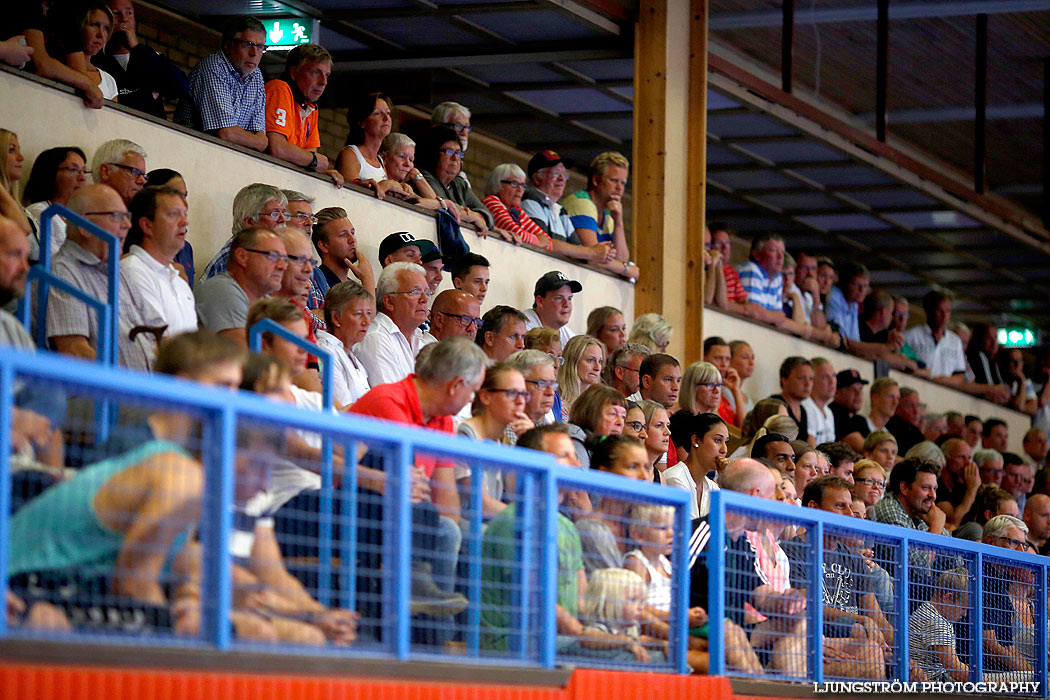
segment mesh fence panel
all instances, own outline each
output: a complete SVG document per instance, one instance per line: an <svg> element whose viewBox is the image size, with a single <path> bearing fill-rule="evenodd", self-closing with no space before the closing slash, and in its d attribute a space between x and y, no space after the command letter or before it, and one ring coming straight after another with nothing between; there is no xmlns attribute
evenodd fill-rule
<svg viewBox="0 0 1050 700"><path fill-rule="evenodd" d="M131 635L189 641L199 637L199 615L187 602L195 594L187 585L179 554L193 546L204 480L202 437L206 429L201 415L188 410L130 398L103 401L80 389L55 382L16 376L10 468L11 517L8 544L9 610L13 611L12 627L22 631L70 632L79 635Z"/></svg>
<svg viewBox="0 0 1050 700"><path fill-rule="evenodd" d="M597 490L565 487L560 491L561 505L558 532L559 580L566 590L559 590L557 654L559 662L602 667L659 670L672 670L671 639L675 637L669 621L674 601L684 602L686 594L675 585L671 563L675 525L675 508ZM686 659L694 670L707 670L707 642L697 637L690 644Z"/></svg>
<svg viewBox="0 0 1050 700"><path fill-rule="evenodd" d="M982 573L983 594L981 605L983 612L981 635L983 642L983 679L987 681L1025 683L1035 680L1036 657L1037 582L1042 573L1035 567L991 555L984 555Z"/></svg>

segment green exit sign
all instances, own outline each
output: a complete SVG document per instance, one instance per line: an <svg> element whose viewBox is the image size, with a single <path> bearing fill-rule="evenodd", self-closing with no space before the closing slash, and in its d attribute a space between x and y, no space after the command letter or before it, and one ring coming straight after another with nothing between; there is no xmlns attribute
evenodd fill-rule
<svg viewBox="0 0 1050 700"><path fill-rule="evenodd" d="M1011 348L1030 348L1038 345L1038 338L1035 332L1031 329L1019 326L1007 326L998 329L998 339L1000 347Z"/></svg>
<svg viewBox="0 0 1050 700"><path fill-rule="evenodd" d="M266 32L266 47L291 47L302 44L315 43L314 39L316 34L314 20L306 18L293 18L289 19L266 19L262 21Z"/></svg>

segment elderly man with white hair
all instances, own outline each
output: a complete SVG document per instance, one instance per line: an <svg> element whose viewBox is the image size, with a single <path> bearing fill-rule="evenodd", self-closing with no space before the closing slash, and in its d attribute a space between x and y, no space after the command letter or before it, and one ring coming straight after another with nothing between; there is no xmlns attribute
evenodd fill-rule
<svg viewBox="0 0 1050 700"><path fill-rule="evenodd" d="M517 241L541 247L547 250L553 250L552 238L530 218L521 206L521 202L526 186L525 172L515 164L505 163L495 167L488 179L486 188L487 196L482 200L487 209L492 213L496 226L511 233Z"/></svg>
<svg viewBox="0 0 1050 700"><path fill-rule="evenodd" d="M402 380L413 372L418 352L427 343L419 326L427 320L430 291L427 285L424 268L412 262L393 262L383 269L378 281L376 297L377 313L364 338L357 346L356 351L367 372L369 384L373 387Z"/></svg>
<svg viewBox="0 0 1050 700"><path fill-rule="evenodd" d="M103 143L95 152L92 159L92 170L95 183L110 186L119 194L126 207L130 207L132 199L146 184L146 151L137 143L124 139L115 139Z"/></svg>
<svg viewBox="0 0 1050 700"><path fill-rule="evenodd" d="M1011 672L1030 675L1034 667L1035 632L1032 621L1036 618L1030 596L1034 593L1036 570L1022 565L1011 565L986 557L983 566L983 647L985 672ZM983 529L983 543L1020 552L1030 551L1027 541L1028 527L1021 519L1011 515L998 515L988 520Z"/></svg>
<svg viewBox="0 0 1050 700"><path fill-rule="evenodd" d="M288 198L280 189L274 186L261 183L253 183L244 187L235 195L232 206L232 223L231 236L222 246L205 268L201 276L202 281L226 271L230 245L233 239L233 235L244 229L258 226L273 230L288 223Z"/></svg>

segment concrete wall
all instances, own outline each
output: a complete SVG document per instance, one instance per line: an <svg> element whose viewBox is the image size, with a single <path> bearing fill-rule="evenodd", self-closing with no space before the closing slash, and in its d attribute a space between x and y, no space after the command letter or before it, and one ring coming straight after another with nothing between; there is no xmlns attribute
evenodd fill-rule
<svg viewBox="0 0 1050 700"><path fill-rule="evenodd" d="M349 188L338 191L328 180L216 140L163 123L110 104L100 110L84 109L78 99L63 89L10 72L0 72L0 125L18 133L28 172L32 161L41 150L58 145L79 145L90 157L97 147L111 138L126 138L141 144L148 153L147 168L170 167L184 174L190 194L190 240L200 269L231 234L231 204L236 191L253 182L265 182L316 197L315 208L342 206L356 226L359 245L378 272L378 246L383 236L396 231L409 231L421 238L435 239L435 224L430 211L376 200L371 194ZM614 305L623 310L629 321L634 315L634 287L624 280L533 249L518 248L497 240L479 240L471 229L462 232L472 250L490 259L493 284L484 308L500 303L529 307L534 281L546 271L556 269L581 282L584 287L570 326L579 332L584 331L587 311L599 305Z"/></svg>

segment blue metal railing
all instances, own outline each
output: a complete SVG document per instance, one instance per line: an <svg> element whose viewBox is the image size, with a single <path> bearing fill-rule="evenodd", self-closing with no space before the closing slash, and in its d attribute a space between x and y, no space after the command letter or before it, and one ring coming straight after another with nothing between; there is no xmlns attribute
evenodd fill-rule
<svg viewBox="0 0 1050 700"><path fill-rule="evenodd" d="M520 503L539 504L541 516L522 529L529 540L523 543L526 560L539 576L521 576L523 606L538 600L534 616L529 609L513 623L519 636L538 633L539 649L522 655L517 662L550 668L556 663L557 523L559 489L580 489L611 495L623 500L673 506L679 530L670 560L678 574L673 584L671 660L678 671L686 672L686 529L688 522L688 496L685 492L602 473L564 467L543 453L460 439L447 435L362 417L296 409L249 394L199 387L187 392L187 382L164 376L150 376L104 366L86 373L83 361L52 355L11 351L0 356L0 572L7 571L11 472L9 455L13 381L49 383L102 400L136 400L200 417L203 427L201 446L205 478L200 534L204 555L201 584L202 634L199 640L153 637L136 643L189 646L226 650L232 645L228 614L232 603L230 540L232 529L236 439L238 428L258 425L320 433L347 450L346 476L355 472L357 442L396 456L385 465L389 485L384 496L384 575L391 585L382 621L386 649L399 660L423 656L412 648L410 603L411 535L411 471L416 453L439 459L510 470L525 478ZM469 583L471 607L467 657L441 656L445 661L487 662L478 652L478 568L473 565ZM474 533L480 533L480 481L475 477L472 492ZM344 550L339 573L353 585L352 555ZM8 629L5 617L0 615L0 637L21 634L19 629ZM350 493L357 487L353 478L343 479L338 487ZM354 654L355 648L317 650L321 653ZM6 594L7 576L0 576L0 596ZM535 618L543 622L539 631L526 628ZM280 646L292 653L302 653L303 647ZM344 591L340 602L354 601Z"/></svg>
<svg viewBox="0 0 1050 700"><path fill-rule="evenodd" d="M25 290L25 295L20 303L18 314L21 321L27 328L31 328L30 320L33 304L32 281L37 280L36 344L43 349L47 349L46 312L51 286L55 286L95 309L98 314L99 330L99 341L96 350L99 363L107 366L116 365L118 356L117 348L119 333L119 262L122 250L119 238L60 204L52 204L40 214L40 261L30 269ZM103 301L56 277L51 271L51 254L50 247L52 218L59 215L82 230L102 240L108 247L107 272L107 299Z"/></svg>
<svg viewBox="0 0 1050 700"><path fill-rule="evenodd" d="M801 508L723 490L712 493L710 518L711 535L706 554L709 570L709 612L712 620L727 619L726 596L733 573L726 570L727 516L739 524L740 518L805 528L808 572L807 615L809 633L806 639L808 676L804 680L818 683L824 680L822 646L825 636L815 631L824 629L823 616L825 601L821 571L825 556L825 534L829 531L880 542L892 558L881 562L891 565L895 609L892 624L897 656L893 675L889 680L909 681L909 615L923 599L921 588L930 589L932 585L916 583L908 555L913 551L969 562L964 565L972 577L967 612L971 634L971 682L985 680L987 655L983 651L984 616L989 602L983 591L988 584L984 579L985 560L1034 570L1035 632L1033 680L1038 682L1039 697L1047 697L1047 576L1050 571L1050 558L1004 548L834 514L811 508ZM726 667L725 640L713 634L710 639L710 673L714 675L733 674L733 670Z"/></svg>

